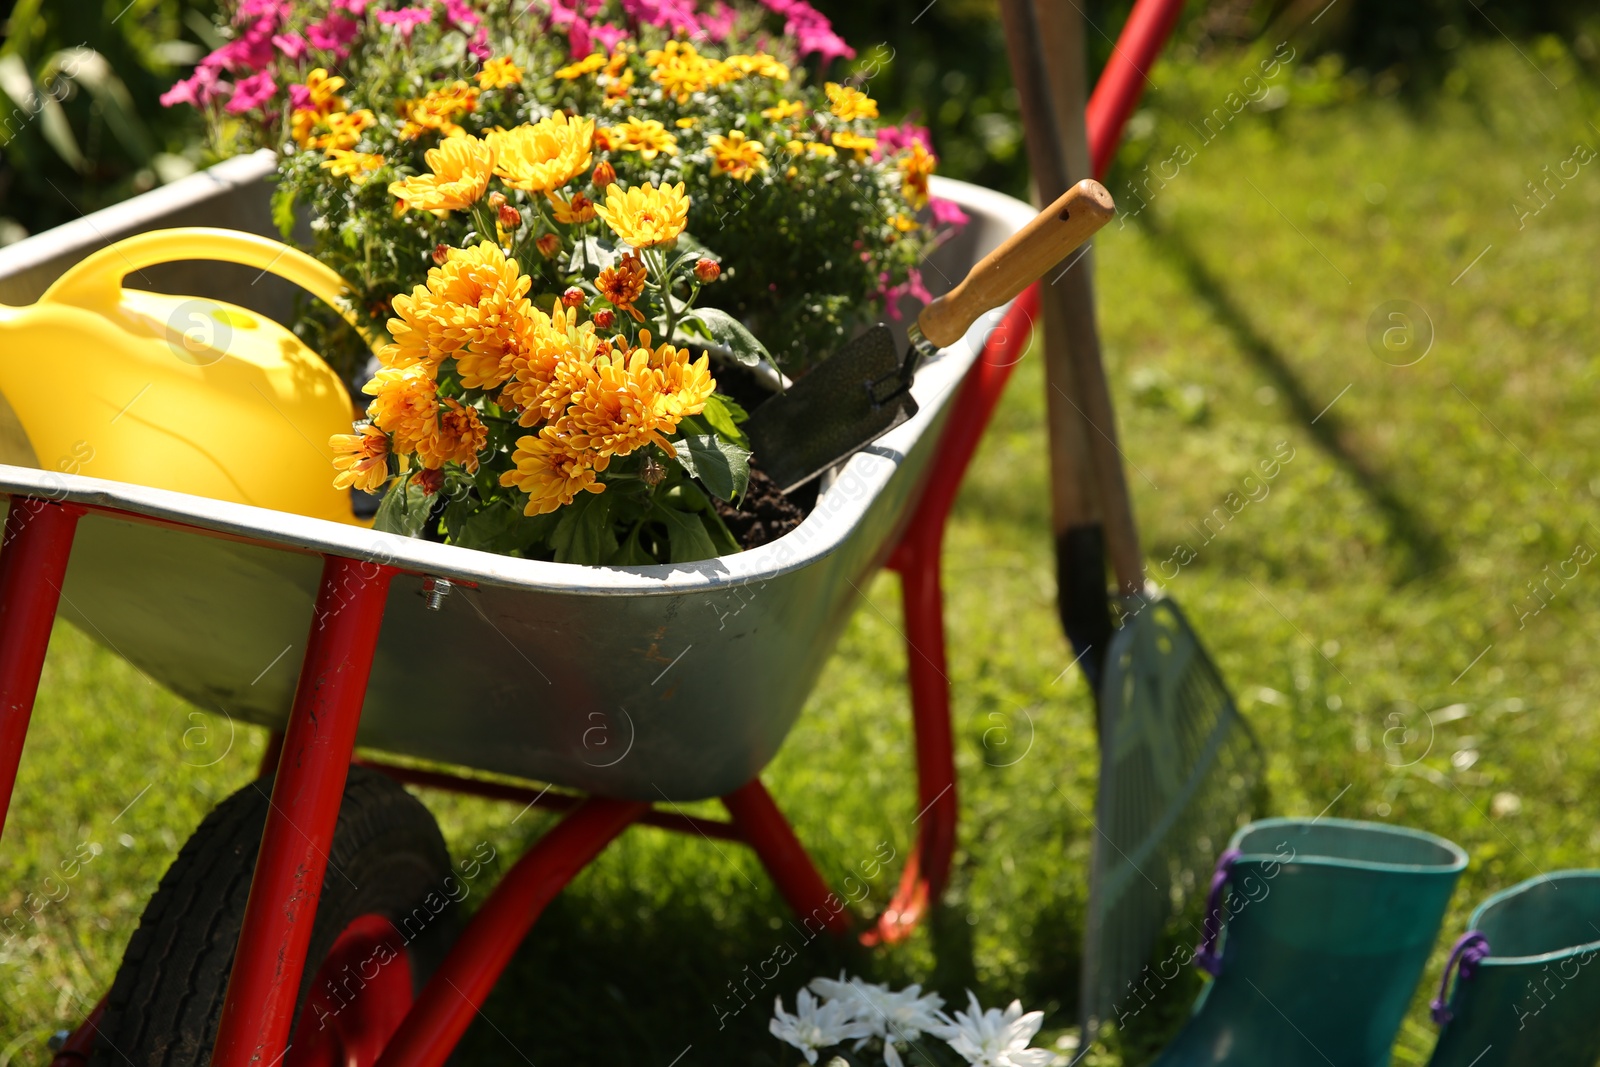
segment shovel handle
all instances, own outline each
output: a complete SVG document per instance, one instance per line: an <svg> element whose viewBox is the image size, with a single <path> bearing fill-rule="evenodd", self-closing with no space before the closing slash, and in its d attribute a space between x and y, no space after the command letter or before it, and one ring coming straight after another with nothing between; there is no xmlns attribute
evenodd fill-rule
<svg viewBox="0 0 1600 1067"><path fill-rule="evenodd" d="M1087 178L1077 183L1038 216L979 262L953 290L928 305L918 317L918 325L927 341L940 348L956 343L980 315L1009 301L1095 234L1115 214L1115 204L1103 185Z"/></svg>

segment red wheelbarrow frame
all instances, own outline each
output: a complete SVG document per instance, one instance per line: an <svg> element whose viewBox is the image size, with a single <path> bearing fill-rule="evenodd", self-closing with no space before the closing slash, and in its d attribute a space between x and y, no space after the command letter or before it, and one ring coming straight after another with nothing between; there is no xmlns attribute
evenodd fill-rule
<svg viewBox="0 0 1600 1067"><path fill-rule="evenodd" d="M360 762L404 782L570 812L519 859L491 892L385 1046L377 1067L435 1067L445 1061L542 911L575 876L633 822L744 843L754 850L787 903L803 918L839 936L850 932L851 916L828 886L758 777L722 799L728 822L655 809L648 803L555 793L354 757L357 726L395 567L327 554L287 730L272 738L261 769L277 773L212 1061L215 1067L274 1067L286 1054L318 900L349 767ZM918 779L918 837L888 909L859 937L867 945L907 936L945 887L954 852L958 811L940 570L944 530L962 478L1038 317L1039 293L1034 285L1016 300L963 382L921 499L887 565L901 576ZM20 496L12 500L0 552L0 832L9 805L78 520L88 507ZM1103 175L1152 62L1176 22L1183 0L1138 0L1088 105L1087 124L1095 172ZM57 1053L57 1067L84 1062L93 1046L103 1001Z"/></svg>

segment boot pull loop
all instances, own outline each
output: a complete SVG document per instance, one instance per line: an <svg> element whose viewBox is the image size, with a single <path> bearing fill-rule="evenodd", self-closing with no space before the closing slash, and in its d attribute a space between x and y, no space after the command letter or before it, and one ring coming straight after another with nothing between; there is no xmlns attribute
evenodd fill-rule
<svg viewBox="0 0 1600 1067"><path fill-rule="evenodd" d="M1480 961L1490 955L1491 951L1487 937L1479 931L1469 931L1458 939L1452 950L1441 978L1438 996L1431 1003L1431 1017L1436 1024L1442 1026L1450 1022L1453 1016L1446 1004L1451 970L1459 968L1459 981L1469 980L1475 972Z"/></svg>
<svg viewBox="0 0 1600 1067"><path fill-rule="evenodd" d="M1221 961L1217 947L1222 925L1221 909L1224 891L1234 863L1243 854L1237 848L1228 848L1219 858L1210 885L1203 918L1202 938L1196 947L1195 960L1200 968L1215 977L1220 973Z"/></svg>

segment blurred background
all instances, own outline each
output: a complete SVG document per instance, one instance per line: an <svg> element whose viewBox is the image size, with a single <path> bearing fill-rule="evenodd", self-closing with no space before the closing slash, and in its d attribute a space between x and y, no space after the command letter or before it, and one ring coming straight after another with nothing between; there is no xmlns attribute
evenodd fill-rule
<svg viewBox="0 0 1600 1067"><path fill-rule="evenodd" d="M1472 855L1423 985L1437 984L1448 944L1483 896L1541 872L1600 863L1593 797L1600 794L1600 663L1592 639L1600 592L1592 567L1565 574L1600 547L1600 424L1592 415L1600 374L1600 227L1600 20L1592 4L1474 0L1196 0L1157 66L1107 182L1123 213L1095 242L1100 325L1149 564L1193 556L1169 580L1259 734L1268 758L1268 814L1383 819L1448 835ZM956 873L941 917L903 947L850 963L873 978L1042 1008L1064 1064L1072 1044L1096 771L1091 702L1056 623L1040 360L1021 366L963 488L947 541L945 569L963 824ZM32 883L78 840L107 849L27 936L0 946L0 1064L43 1062L39 1034L76 1022L110 982L136 918L174 853L208 808L253 776L261 738L186 705L78 632L58 625L6 841L17 887ZM555 904L467 1040L470 1062L516 1062L505 1041L561 1063L665 1064L689 1042L706 1061L774 1062L762 1005L721 1031L708 1010L729 977L767 957L787 912L762 877L702 843L637 833L617 844ZM197 114L156 100L215 39L204 0L25 0L9 8L0 53L0 117L0 242L11 242L207 165ZM886 838L904 850L914 810L896 580L879 576L766 781L825 871L847 871ZM822 1L888 117L930 125L943 173L1027 197L1028 167L995 4L990 0ZM513 857L548 824L483 803L427 793L456 855L486 840ZM1140 1064L1182 1018L1200 980L1185 973L1088 1062ZM1370 331L1395 300L1416 308L1422 359L1402 368L1387 360ZM1280 475L1220 530L1200 529L1267 456L1285 457ZM1435 1034L1420 988L1393 1055L1397 1064L1425 1063ZM1098 70L1129 5L1081 1ZM785 973L780 993L845 964L821 948ZM1250 97L1224 124L1206 122L1232 93ZM1027 748L1021 763L995 751L996 737ZM22 892L0 882L0 907L15 908ZM1281 69L1265 82L1248 82L1273 55ZM226 753L200 760L196 737Z"/></svg>

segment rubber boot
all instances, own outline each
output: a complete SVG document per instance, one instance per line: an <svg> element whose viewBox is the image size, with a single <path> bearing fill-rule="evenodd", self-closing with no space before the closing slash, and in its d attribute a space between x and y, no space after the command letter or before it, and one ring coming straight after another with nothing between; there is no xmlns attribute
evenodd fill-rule
<svg viewBox="0 0 1600 1067"><path fill-rule="evenodd" d="M1600 870L1558 872L1531 879L1489 898L1475 911L1451 961L1462 965L1447 1007L1443 996L1451 975L1447 966L1433 1015L1443 1027L1429 1067L1593 1067L1600 1059L1600 929Z"/></svg>
<svg viewBox="0 0 1600 1067"><path fill-rule="evenodd" d="M1381 824L1332 819L1267 819L1240 829L1219 863L1196 961L1215 976L1197 1001L1192 1018L1156 1062L1159 1066L1230 1065L1245 1067L1381 1067L1389 1062L1390 1049L1427 961L1453 888L1468 859L1457 845L1428 833Z"/></svg>

